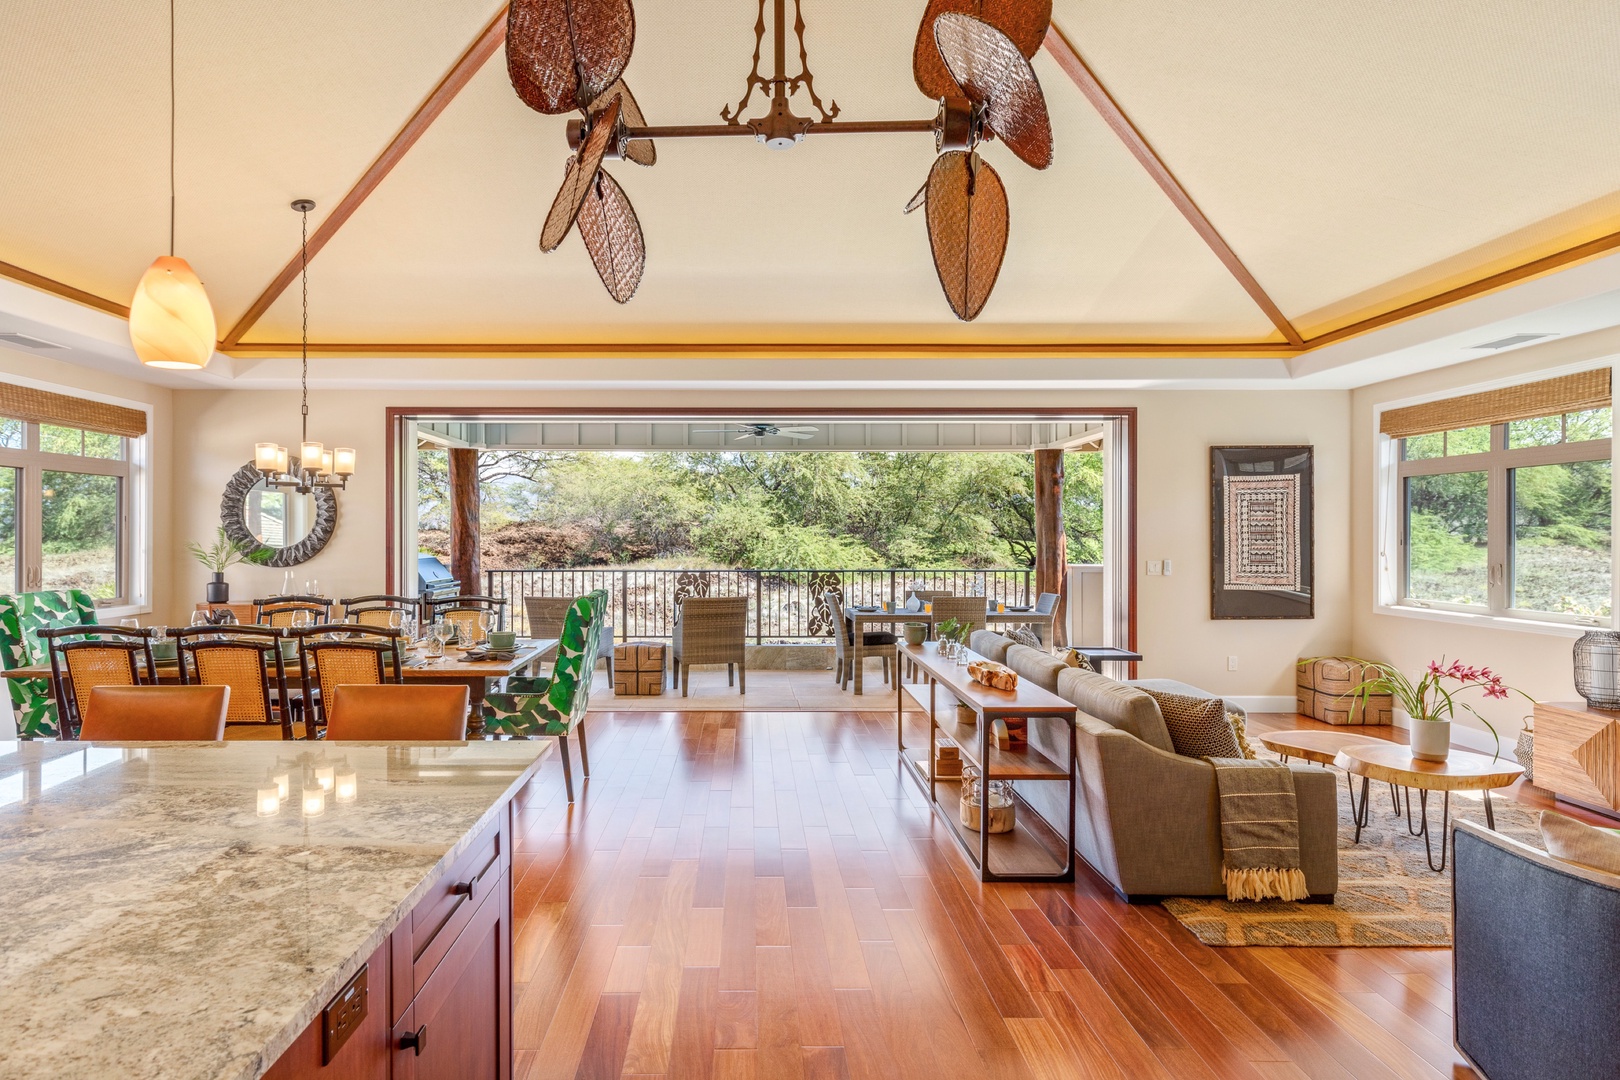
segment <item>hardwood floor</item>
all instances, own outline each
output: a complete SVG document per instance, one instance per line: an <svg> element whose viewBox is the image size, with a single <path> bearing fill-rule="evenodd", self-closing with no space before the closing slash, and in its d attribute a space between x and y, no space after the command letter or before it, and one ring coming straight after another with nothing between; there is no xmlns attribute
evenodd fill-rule
<svg viewBox="0 0 1620 1080"><path fill-rule="evenodd" d="M945 827L933 818L916 786L896 770L892 713L593 713L589 728L592 776L569 807L558 767L549 766L525 794L515 860L516 1080L645 1076L740 1078L1040 1078L1260 1080L1475 1077L1450 1046L1450 956L1448 950L1208 948L1156 906L1128 906L1084 867L1073 886L980 885ZM1294 726L1290 717L1256 717L1259 726Z"/></svg>

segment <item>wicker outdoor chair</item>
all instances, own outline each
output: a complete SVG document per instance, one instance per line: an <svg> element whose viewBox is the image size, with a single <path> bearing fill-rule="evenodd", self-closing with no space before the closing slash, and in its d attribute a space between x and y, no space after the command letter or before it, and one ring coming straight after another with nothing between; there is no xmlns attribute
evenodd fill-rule
<svg viewBox="0 0 1620 1080"><path fill-rule="evenodd" d="M846 690L854 672L853 652L854 636L853 626L846 619L842 602L835 592L828 590L824 597L838 630L834 635L836 664L835 679ZM863 648L881 648L885 650L871 655L879 656L883 662L883 678L885 683L890 682L892 651L897 642L896 634L888 631L863 632L862 641Z"/></svg>
<svg viewBox="0 0 1620 1080"><path fill-rule="evenodd" d="M306 740L318 738L325 723L325 705L338 685L403 684L400 651L402 635L399 630L346 623L320 625L288 631L298 641L300 678L303 689Z"/></svg>
<svg viewBox="0 0 1620 1080"><path fill-rule="evenodd" d="M987 628L987 600L981 596L957 597L942 597L932 600L932 620L936 635L940 623L953 620L966 625L967 632ZM966 641L966 633L962 639Z"/></svg>
<svg viewBox="0 0 1620 1080"><path fill-rule="evenodd" d="M302 698L288 692L285 665L280 648L286 633L277 627L236 625L174 628L168 633L176 639L181 684L230 687L226 725L259 726L278 725L283 741L295 738L294 722L302 712Z"/></svg>
<svg viewBox="0 0 1620 1080"><path fill-rule="evenodd" d="M528 637L534 639L560 639L566 615L579 598L563 597L525 597L524 604ZM599 659L605 662L608 679L613 680L613 645L615 640L614 627L605 621L609 612L604 608L600 637L602 647L599 651ZM540 655L540 660L551 660L557 652L557 645Z"/></svg>
<svg viewBox="0 0 1620 1080"><path fill-rule="evenodd" d="M76 739L86 711L89 707L91 692L96 686L130 686L156 683L156 671L149 633L145 630L96 625L41 628L37 633L49 649L53 690L58 707L59 737L64 740Z"/></svg>
<svg viewBox="0 0 1620 1080"><path fill-rule="evenodd" d="M681 689L683 697L688 696L690 668L693 664L726 664L728 671L728 685L738 685L740 693L746 694L746 643L748 601L747 597L709 597L689 596L682 600L676 611L673 629L672 672Z"/></svg>

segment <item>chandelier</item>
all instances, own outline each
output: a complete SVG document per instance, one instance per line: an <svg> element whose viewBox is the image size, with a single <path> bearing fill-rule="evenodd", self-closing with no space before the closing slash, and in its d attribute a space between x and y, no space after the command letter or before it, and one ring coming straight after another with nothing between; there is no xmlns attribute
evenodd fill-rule
<svg viewBox="0 0 1620 1080"><path fill-rule="evenodd" d="M356 470L356 450L346 447L325 448L323 444L308 438L308 249L307 215L316 206L312 199L297 199L290 206L300 213L302 226L301 257L302 315L301 348L301 439L298 458L291 458L287 447L271 442L255 443L254 466L263 475L266 486L293 489L306 495L317 488L346 489L347 480Z"/></svg>
<svg viewBox="0 0 1620 1080"><path fill-rule="evenodd" d="M840 121L837 103L822 104L809 65L801 0L793 0L793 32L798 44L798 73L789 74L787 0L759 0L753 67L741 101L720 111L721 124L650 127L623 77L634 44L635 22L631 0L512 0L506 42L509 78L523 103L544 114L583 113L566 127L572 156L539 238L542 252L555 251L576 225L602 283L616 302L628 303L641 283L647 253L640 223L625 191L602 166L605 160L627 159L644 167L656 164L653 140L743 136L777 149L791 148L810 135L932 133L936 158L925 184L904 210L925 209L930 247L940 283L953 312L965 322L976 318L988 300L1007 249L1009 218L1007 192L997 172L978 153L979 144L995 138L1035 170L1050 166L1054 145L1045 99L1029 60L1042 45L1050 24L1052 0L928 0L913 51L913 75L919 90L938 105L932 119ZM791 100L803 90L817 116L796 115ZM756 91L768 99L760 116L744 118ZM770 74L761 74L768 23L772 31Z"/></svg>

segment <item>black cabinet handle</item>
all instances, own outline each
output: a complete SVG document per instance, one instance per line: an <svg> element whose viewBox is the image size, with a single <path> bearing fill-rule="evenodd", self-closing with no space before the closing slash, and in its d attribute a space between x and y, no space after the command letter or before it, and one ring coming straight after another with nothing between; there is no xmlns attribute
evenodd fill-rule
<svg viewBox="0 0 1620 1080"><path fill-rule="evenodd" d="M458 882L452 886L450 891L454 895L458 895L471 896L476 886L476 881Z"/></svg>
<svg viewBox="0 0 1620 1080"><path fill-rule="evenodd" d="M412 1049L415 1055L419 1057L425 1048L426 1040L426 1029L425 1025L415 1031L401 1036L399 1042L399 1050Z"/></svg>

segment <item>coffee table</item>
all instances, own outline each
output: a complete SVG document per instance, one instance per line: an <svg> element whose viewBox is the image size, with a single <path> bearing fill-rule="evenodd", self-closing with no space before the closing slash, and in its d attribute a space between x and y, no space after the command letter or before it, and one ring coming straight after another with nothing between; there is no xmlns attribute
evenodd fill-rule
<svg viewBox="0 0 1620 1080"><path fill-rule="evenodd" d="M1338 754L1343 749L1352 745L1386 743L1387 741L1348 732L1323 730L1291 730L1259 734L1258 738L1262 745L1279 754L1285 761L1295 757L1320 765L1334 765ZM1365 816L1357 801L1354 776L1347 772L1346 779L1353 820L1363 821ZM1400 800L1393 783L1391 789L1395 813L1400 813Z"/></svg>
<svg viewBox="0 0 1620 1080"><path fill-rule="evenodd" d="M1496 830L1490 791L1511 785L1523 775L1523 768L1517 764L1453 749L1444 763L1414 759L1408 746L1395 742L1375 741L1370 744L1350 744L1341 749L1335 757L1334 765L1362 779L1361 813L1355 820L1357 842L1365 824L1369 781L1378 780L1418 790L1421 810L1421 824L1415 827L1411 819L1410 796L1405 800L1409 833L1424 837L1427 858L1431 870L1442 873L1446 867L1449 820L1449 796L1452 791L1482 791L1487 825ZM1427 805L1429 791L1441 791L1444 797L1441 827L1442 849L1438 866L1434 861Z"/></svg>

